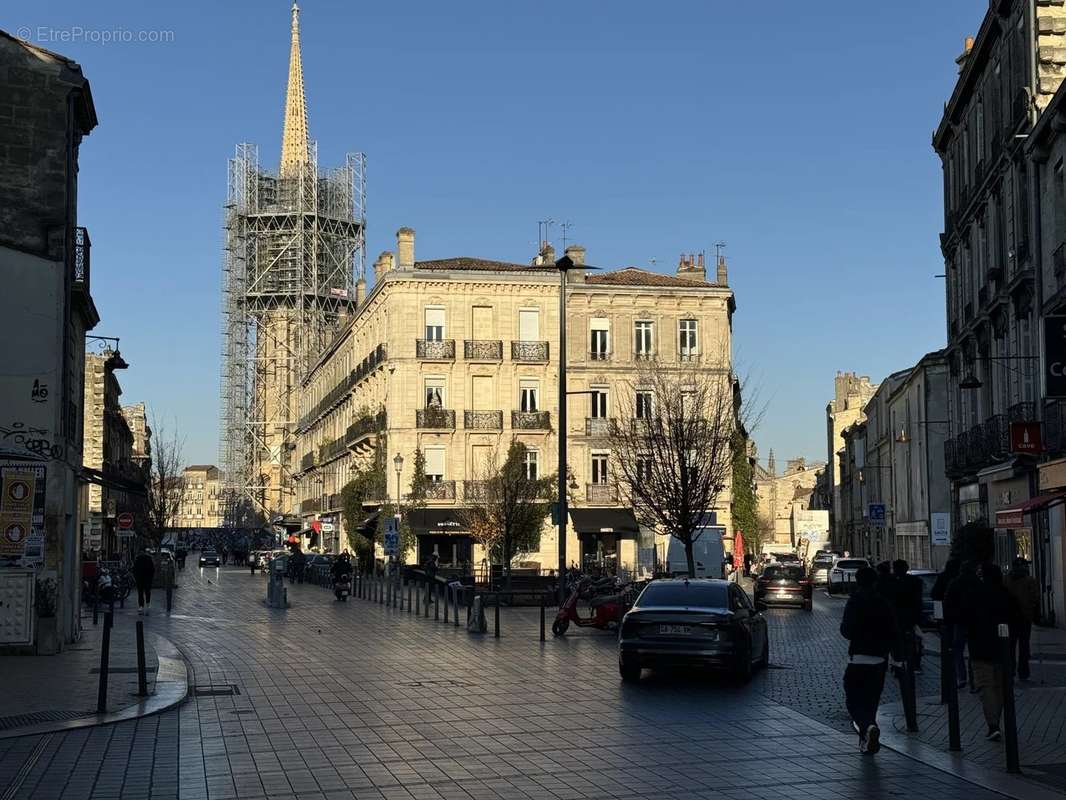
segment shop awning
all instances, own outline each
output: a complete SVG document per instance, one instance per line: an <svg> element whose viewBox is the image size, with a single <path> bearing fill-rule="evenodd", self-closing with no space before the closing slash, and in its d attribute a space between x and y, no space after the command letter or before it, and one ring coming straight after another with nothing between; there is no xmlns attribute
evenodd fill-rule
<svg viewBox="0 0 1066 800"><path fill-rule="evenodd" d="M1066 489L1037 496L1008 509L999 510L996 514L995 527L1001 529L1011 529L1025 527L1024 515L1030 513L1043 510L1054 504L1066 502Z"/></svg>
<svg viewBox="0 0 1066 800"><path fill-rule="evenodd" d="M463 535L469 535L466 524L463 520L464 508L431 508L427 509L415 509L407 515L408 524L416 535L446 535L450 534Z"/></svg>
<svg viewBox="0 0 1066 800"><path fill-rule="evenodd" d="M639 526L631 508L576 508L568 510L577 533L611 533L622 536L633 537L639 535Z"/></svg>

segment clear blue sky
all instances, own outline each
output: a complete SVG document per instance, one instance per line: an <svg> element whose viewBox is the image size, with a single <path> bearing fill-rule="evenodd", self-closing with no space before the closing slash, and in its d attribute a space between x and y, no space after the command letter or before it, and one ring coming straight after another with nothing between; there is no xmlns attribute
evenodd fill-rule
<svg viewBox="0 0 1066 800"><path fill-rule="evenodd" d="M944 344L942 265L938 245L942 211L939 165L929 141L956 78L954 59L988 7L982 0L768 2L588 0L408 2L307 0L302 6L303 53L311 132L319 143L320 165L336 164L347 150L368 154L368 255L392 248L400 225L416 227L418 258L470 255L524 261L533 255L538 219L571 220L572 238L587 246L591 264L674 267L680 251L712 251L715 240L727 241L731 282L737 294L736 354L742 369L752 373L769 405L757 438L762 456L825 458L824 411L837 370L854 370L878 379ZM101 124L83 144L79 214L93 240L93 294L103 319L96 333L118 337L131 368L121 376L124 402L143 401L185 433L187 462L215 462L217 447L221 225L228 159L237 141L257 142L264 162L275 164L279 148L288 53L289 5L286 0L160 3L126 0L7 0L0 19L3 29L37 28L174 32L169 43L38 42L79 60L91 82Z"/></svg>

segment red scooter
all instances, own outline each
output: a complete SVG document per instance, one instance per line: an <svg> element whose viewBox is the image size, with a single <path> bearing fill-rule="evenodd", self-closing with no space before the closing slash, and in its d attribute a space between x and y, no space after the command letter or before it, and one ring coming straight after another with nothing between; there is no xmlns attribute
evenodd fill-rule
<svg viewBox="0 0 1066 800"><path fill-rule="evenodd" d="M553 636L563 636L572 622L580 627L594 627L605 630L615 627L630 605L625 599L624 588L617 588L612 578L599 579L583 578L574 583L567 598L559 610L556 618L552 625ZM585 600L590 604L591 616L581 617L577 608L579 600Z"/></svg>

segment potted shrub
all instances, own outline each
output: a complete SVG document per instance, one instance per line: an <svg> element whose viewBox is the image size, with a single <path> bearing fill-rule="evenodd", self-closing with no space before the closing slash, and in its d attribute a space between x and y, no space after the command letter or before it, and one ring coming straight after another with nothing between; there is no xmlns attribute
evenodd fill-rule
<svg viewBox="0 0 1066 800"><path fill-rule="evenodd" d="M60 652L60 646L57 627L57 600L58 584L56 578L51 577L37 579L35 590L35 603L37 614L37 640L36 649L38 655L51 655Z"/></svg>

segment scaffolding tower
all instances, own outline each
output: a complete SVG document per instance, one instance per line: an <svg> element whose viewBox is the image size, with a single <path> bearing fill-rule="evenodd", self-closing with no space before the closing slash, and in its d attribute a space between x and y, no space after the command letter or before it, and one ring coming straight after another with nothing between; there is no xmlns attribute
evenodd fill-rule
<svg viewBox="0 0 1066 800"><path fill-rule="evenodd" d="M222 358L219 462L223 473L223 525L246 528L294 511L292 474L298 469L299 456L294 452L299 390L305 376L344 319L354 308L354 280L363 277L365 260L365 155L348 153L344 165L319 174L316 143L308 141L306 160L283 165L279 174L261 170L256 144L239 144L229 162L222 286Z"/></svg>

